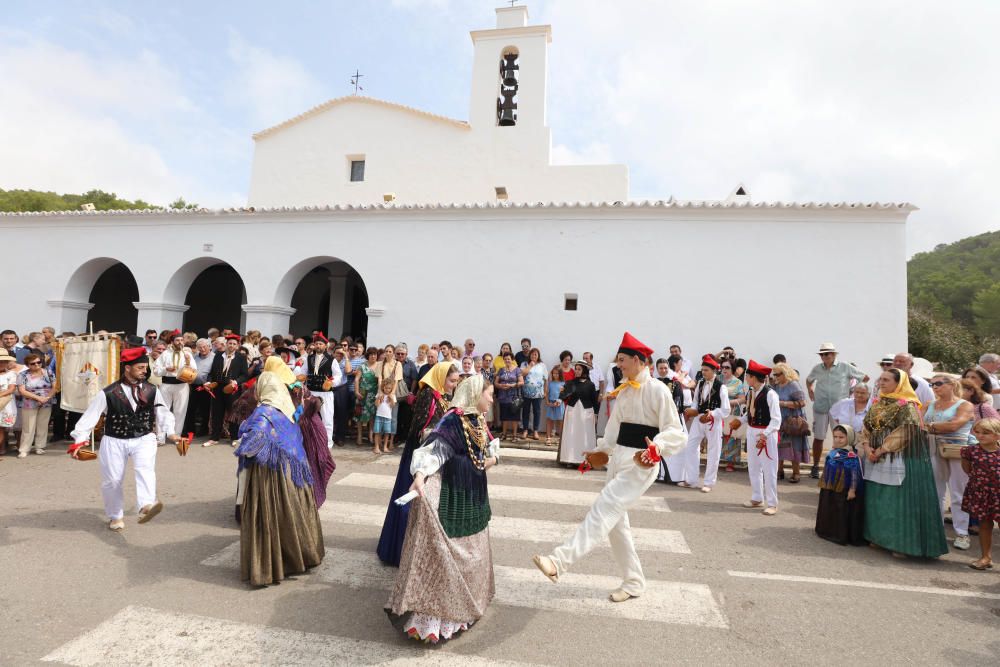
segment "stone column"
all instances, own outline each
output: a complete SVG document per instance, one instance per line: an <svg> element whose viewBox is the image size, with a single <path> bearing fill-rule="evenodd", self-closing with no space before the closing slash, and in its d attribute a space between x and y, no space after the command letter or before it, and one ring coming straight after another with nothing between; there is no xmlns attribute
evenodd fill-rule
<svg viewBox="0 0 1000 667"><path fill-rule="evenodd" d="M253 330L261 331L263 335L270 336L276 333L289 334L291 316L297 311L293 308L273 305L245 304L241 307L245 315L244 331Z"/></svg>
<svg viewBox="0 0 1000 667"><path fill-rule="evenodd" d="M94 303L63 300L48 300L47 304L53 309L56 321L60 323L56 332L71 331L75 333L86 333L88 329L88 317L90 309L94 307Z"/></svg>
<svg viewBox="0 0 1000 667"><path fill-rule="evenodd" d="M182 304L152 302L132 302L138 312L137 327L137 335L141 335L146 329L153 329L158 332L167 329L173 330L182 328L184 314L190 307Z"/></svg>

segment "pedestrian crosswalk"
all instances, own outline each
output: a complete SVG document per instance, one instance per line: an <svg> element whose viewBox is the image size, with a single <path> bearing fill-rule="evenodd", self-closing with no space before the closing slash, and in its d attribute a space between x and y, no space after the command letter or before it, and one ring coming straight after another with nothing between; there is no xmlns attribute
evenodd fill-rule
<svg viewBox="0 0 1000 667"><path fill-rule="evenodd" d="M585 491L550 488L540 488L521 486L513 486L489 483L489 495L491 499L587 507L593 503L595 494L599 488ZM391 491L395 481L394 476L366 473L351 473L336 482L337 485ZM647 495L640 498L634 507L634 511L670 512L665 498Z"/></svg>
<svg viewBox="0 0 1000 667"><path fill-rule="evenodd" d="M155 652L155 664L188 665L270 664L275 663L308 664L330 663L331 656L352 655L351 664L408 665L439 664L454 657L403 642L388 627L380 640L311 633L200 616L146 606L126 606L112 617L43 657L45 661L74 665L92 665L148 663L151 646ZM557 585L550 584L525 557L523 565L495 564L496 596L492 605L601 620L623 619L657 626L728 628L728 621L708 584L648 579L645 594L620 605L608 602L607 595L621 583L612 573L597 575L570 573L562 575ZM495 551L504 544L530 543L534 546L517 548L518 554L547 549L570 536L594 500L604 475L582 476L574 470L544 465L553 459L552 452L530 452L526 455L509 455L503 477L491 472L490 495L495 510L489 528ZM377 462L357 467L330 485L328 500L320 512L328 544L323 563L300 581L387 593L391 589L397 570L380 564L372 545L380 531L395 478L394 468ZM692 552L682 532L666 527L648 527L653 517L662 525L670 510L664 498L648 493L632 511L647 516L631 529L639 552L687 559ZM239 577L240 542L236 541L200 561L199 567L224 569ZM462 664L521 664L482 660L463 653ZM550 519L543 508L559 506L559 520ZM547 478L560 481L552 486L538 483ZM360 537L365 539L343 542L340 536ZM397 457L382 457L388 462L398 465Z"/></svg>

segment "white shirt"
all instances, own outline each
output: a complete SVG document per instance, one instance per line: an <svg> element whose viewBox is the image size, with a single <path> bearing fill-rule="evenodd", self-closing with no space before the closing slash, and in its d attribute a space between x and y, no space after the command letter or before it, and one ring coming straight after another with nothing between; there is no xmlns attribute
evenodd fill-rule
<svg viewBox="0 0 1000 667"><path fill-rule="evenodd" d="M686 375L691 376L691 362L685 358L681 357L681 369Z"/></svg>
<svg viewBox="0 0 1000 667"><path fill-rule="evenodd" d="M774 388L769 386L766 398L770 416L770 420L768 426L761 431L756 427L749 426L750 406L750 391L755 395L764 388L762 387L758 389L748 388L747 403L747 414L738 417L738 419L756 432L761 432L765 437L775 434L779 431L781 423L781 411L779 398L777 393ZM748 447L753 443L748 439Z"/></svg>
<svg viewBox="0 0 1000 667"><path fill-rule="evenodd" d="M388 396L383 396L382 399L377 406L376 412L376 416L391 419L392 415L392 406Z"/></svg>
<svg viewBox="0 0 1000 667"><path fill-rule="evenodd" d="M87 442L99 420L100 416L105 413L107 408L106 396L103 390L98 392L78 421L76 427L70 435L74 443ZM154 413L156 421L156 439L162 443L168 434L176 435L174 418L172 413L167 409L160 390L156 389L154 397ZM127 390L123 392L132 408L135 409L137 405L131 391ZM120 440L106 435L104 436L113 440Z"/></svg>
<svg viewBox="0 0 1000 667"><path fill-rule="evenodd" d="M616 447L620 424L624 422L656 426L660 431L652 440L657 447L661 456L669 456L680 452L686 446L687 438L676 410L670 391L665 384L652 378L647 369L642 369L635 380L641 384L639 389L628 386L617 395L603 437L597 440L597 450L609 453Z"/></svg>
<svg viewBox="0 0 1000 667"><path fill-rule="evenodd" d="M871 404L870 398L861 413L857 413L853 397L848 397L837 402L830 408L829 415L836 424L842 424L851 426L857 434L860 434L863 428L863 421Z"/></svg>
<svg viewBox="0 0 1000 667"><path fill-rule="evenodd" d="M720 407L712 410L710 414L718 420L724 420L730 413L730 405L727 391L724 381L720 388ZM709 398L714 382L703 379L701 383L700 396L700 400L694 400L693 404L696 408L699 403L703 404L708 402ZM695 391L699 391L696 387Z"/></svg>
<svg viewBox="0 0 1000 667"><path fill-rule="evenodd" d="M606 382L605 374L600 369L595 362L589 372L589 378L596 388L601 392L600 382ZM605 387L606 391L609 388Z"/></svg>
<svg viewBox="0 0 1000 667"><path fill-rule="evenodd" d="M159 377L176 377L181 368L189 367L197 371L197 367L190 349L184 347L178 352L171 346L160 355L152 364L152 374ZM167 367L174 367L175 371L167 371Z"/></svg>

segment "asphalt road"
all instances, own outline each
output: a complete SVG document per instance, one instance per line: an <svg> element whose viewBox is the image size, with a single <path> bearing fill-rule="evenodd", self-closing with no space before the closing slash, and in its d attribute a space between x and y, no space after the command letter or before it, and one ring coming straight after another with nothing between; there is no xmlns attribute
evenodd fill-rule
<svg viewBox="0 0 1000 667"><path fill-rule="evenodd" d="M328 558L318 570L258 591L240 581L233 550L239 534L232 517L236 462L229 447L193 448L185 459L169 447L158 450L158 493L166 508L153 522L140 526L130 514L123 535L108 532L102 512L97 463L72 461L55 444L48 455L0 460L0 551L7 574L0 595L0 663L203 665L252 664L437 664L461 659L463 664L857 664L1000 664L1000 571L979 573L965 566L979 551L953 552L936 561L898 560L874 549L837 546L817 538L812 530L818 490L810 483L779 485L780 512L772 518L738 507L750 495L746 472L720 473L720 483L711 495L657 484L630 515L650 589L643 597L616 606L605 599L618 580L609 549L597 549L555 586L534 569L529 558L563 541L583 515L604 474L561 468L548 453L512 452L491 477L492 535L498 596L483 619L462 636L432 649L397 635L382 611L394 570L381 566L373 552L399 455L376 456L352 446L333 451L338 465L323 512ZM135 502L132 478L126 483L126 502Z"/></svg>

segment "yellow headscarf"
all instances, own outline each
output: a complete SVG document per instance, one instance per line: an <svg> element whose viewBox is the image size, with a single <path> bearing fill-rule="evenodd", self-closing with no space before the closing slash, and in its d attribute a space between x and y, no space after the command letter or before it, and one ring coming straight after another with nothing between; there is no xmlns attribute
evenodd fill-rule
<svg viewBox="0 0 1000 667"><path fill-rule="evenodd" d="M294 420L295 409L287 387L277 373L264 370L258 378L255 387L256 394L259 403L269 405L282 412L290 420Z"/></svg>
<svg viewBox="0 0 1000 667"><path fill-rule="evenodd" d="M908 374L906 372L897 369L901 378L899 384L893 392L886 394L880 393L879 398L914 403L918 408L921 407L921 403L913 388L911 387Z"/></svg>
<svg viewBox="0 0 1000 667"><path fill-rule="evenodd" d="M420 380L420 385L429 387L441 394L445 394L445 384L447 377L453 370L457 371L452 361L437 362Z"/></svg>
<svg viewBox="0 0 1000 667"><path fill-rule="evenodd" d="M290 385L296 382L296 378L286 363L278 356L273 355L268 357L264 365L264 372L274 373L283 384Z"/></svg>
<svg viewBox="0 0 1000 667"><path fill-rule="evenodd" d="M485 388L485 380L481 374L476 373L467 377L459 383L450 407L461 409L464 414L472 415L476 415L480 414L478 407L479 400Z"/></svg>

